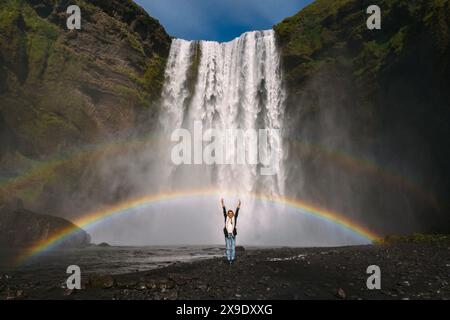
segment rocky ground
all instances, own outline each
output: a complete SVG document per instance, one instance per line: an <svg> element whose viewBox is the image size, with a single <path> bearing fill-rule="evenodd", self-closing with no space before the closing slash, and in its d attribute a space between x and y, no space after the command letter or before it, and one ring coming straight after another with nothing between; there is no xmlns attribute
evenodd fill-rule
<svg viewBox="0 0 450 320"><path fill-rule="evenodd" d="M13 273L0 276L0 298L5 299L450 299L450 241L437 243L406 243L390 245L361 246L333 248L290 248L239 250L237 262L232 267L219 258L188 263L178 263L161 269L120 275L92 275L82 280L82 290L72 291L64 288L65 278L52 274L45 279L36 280L29 274ZM366 286L366 267L375 264L381 268L381 290L368 290Z"/></svg>

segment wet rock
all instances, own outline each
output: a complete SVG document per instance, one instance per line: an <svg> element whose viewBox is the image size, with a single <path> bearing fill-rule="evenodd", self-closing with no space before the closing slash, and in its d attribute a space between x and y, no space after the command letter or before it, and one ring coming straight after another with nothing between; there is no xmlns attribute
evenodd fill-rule
<svg viewBox="0 0 450 320"><path fill-rule="evenodd" d="M147 289L148 289L152 290L157 289L157 284L153 281L149 281L151 282L147 282L146 285Z"/></svg>
<svg viewBox="0 0 450 320"><path fill-rule="evenodd" d="M161 294L161 298L164 300L174 300L178 298L178 292L175 290L169 290Z"/></svg>
<svg viewBox="0 0 450 320"><path fill-rule="evenodd" d="M173 282L169 280L159 280L157 286L160 290L164 290L173 288L174 286Z"/></svg>
<svg viewBox="0 0 450 320"><path fill-rule="evenodd" d="M197 286L197 289L204 291L206 291L208 288L209 287L205 284L201 284Z"/></svg>
<svg viewBox="0 0 450 320"><path fill-rule="evenodd" d="M404 281L398 284L400 286L409 287L410 285L409 281Z"/></svg>
<svg viewBox="0 0 450 320"><path fill-rule="evenodd" d="M6 274L2 274L4 275L0 275L0 280L7 280L11 279L11 276L10 276Z"/></svg>
<svg viewBox="0 0 450 320"><path fill-rule="evenodd" d="M338 298L342 299L346 299L346 295L345 291L341 288L338 289L336 294Z"/></svg>
<svg viewBox="0 0 450 320"><path fill-rule="evenodd" d="M72 289L66 289L63 294L65 296L69 296L73 295L75 291Z"/></svg>
<svg viewBox="0 0 450 320"><path fill-rule="evenodd" d="M174 285L175 286L183 286L187 284L188 282L192 280L192 278L178 274L169 274L168 278Z"/></svg>
<svg viewBox="0 0 450 320"><path fill-rule="evenodd" d="M314 292L310 291L305 291L304 294L305 296L310 297L315 297L316 296Z"/></svg>
<svg viewBox="0 0 450 320"><path fill-rule="evenodd" d="M140 290L146 290L147 288L147 286L143 283L141 283L137 285L137 289Z"/></svg>
<svg viewBox="0 0 450 320"><path fill-rule="evenodd" d="M119 280L119 281L116 282L116 286L121 289L124 289L129 288L129 284L128 282Z"/></svg>
<svg viewBox="0 0 450 320"><path fill-rule="evenodd" d="M6 296L6 300L20 300L26 298L27 296L23 290L19 290L15 291L8 291Z"/></svg>
<svg viewBox="0 0 450 320"><path fill-rule="evenodd" d="M174 279L176 280L174 281L177 286L183 286L187 284L188 282L189 281L185 278L176 278L178 279Z"/></svg>
<svg viewBox="0 0 450 320"><path fill-rule="evenodd" d="M98 247L109 247L111 246L107 243L105 242L101 242L103 243L98 244Z"/></svg>
<svg viewBox="0 0 450 320"><path fill-rule="evenodd" d="M101 276L91 276L88 284L90 288L102 288L107 289L111 288L115 285L115 281L113 277L109 275L103 275Z"/></svg>
<svg viewBox="0 0 450 320"><path fill-rule="evenodd" d="M13 292L8 291L5 298L7 300L15 300L16 298L16 294Z"/></svg>

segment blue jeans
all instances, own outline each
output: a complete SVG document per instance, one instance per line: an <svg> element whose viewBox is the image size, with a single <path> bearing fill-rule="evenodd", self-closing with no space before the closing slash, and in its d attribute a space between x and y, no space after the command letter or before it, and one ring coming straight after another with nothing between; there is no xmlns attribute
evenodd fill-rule
<svg viewBox="0 0 450 320"><path fill-rule="evenodd" d="M236 241L235 236L231 235L229 235L225 238L226 242L226 257L228 261L232 261L235 260L235 245Z"/></svg>

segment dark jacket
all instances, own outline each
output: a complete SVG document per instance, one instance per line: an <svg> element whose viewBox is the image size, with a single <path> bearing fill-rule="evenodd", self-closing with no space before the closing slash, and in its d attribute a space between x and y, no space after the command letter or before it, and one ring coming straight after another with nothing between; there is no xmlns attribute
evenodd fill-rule
<svg viewBox="0 0 450 320"><path fill-rule="evenodd" d="M238 217L240 208L238 207L235 212L234 219L235 217L235 222L233 231L233 235L236 236L237 234L237 227L236 229ZM224 205L223 207L224 223L226 223L227 215L227 211ZM223 229L225 237L228 237L228 233L225 226L224 227Z"/></svg>

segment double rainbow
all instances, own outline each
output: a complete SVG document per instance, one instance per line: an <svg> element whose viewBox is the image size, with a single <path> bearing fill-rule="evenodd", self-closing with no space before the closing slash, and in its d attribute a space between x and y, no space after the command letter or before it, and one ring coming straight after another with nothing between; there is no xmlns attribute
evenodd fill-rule
<svg viewBox="0 0 450 320"><path fill-rule="evenodd" d="M35 163L27 170L16 176L6 179L0 180L0 194L10 195L15 195L21 190L30 186L34 186L34 189L39 189L46 177L72 163L82 162L104 157L113 157L146 147L157 142L157 136L147 136L133 139L123 139L116 141L86 146L80 149L75 149L62 155L56 156L45 161ZM354 172L360 172L380 179L387 184L397 186L414 194L436 208L441 208L440 202L434 194L421 186L410 178L401 175L394 171L388 170L371 161L338 150L328 149L321 146L309 143L300 139L286 139L295 152L300 152L316 154L322 156L326 159L349 169Z"/></svg>
<svg viewBox="0 0 450 320"><path fill-rule="evenodd" d="M114 205L108 206L92 212L74 221L75 226L67 228L35 244L23 252L17 259L17 263L21 263L32 257L55 247L62 241L78 230L76 226L83 228L87 228L108 218L119 215L129 213L134 209L138 209L155 203L185 198L212 196L221 196L230 195L230 192L213 189L207 190L184 191L178 192L167 192L130 199ZM275 197L254 193L241 193L240 196L244 198L251 198L267 202L286 205L299 210L303 213L324 219L357 234L370 241L378 240L380 236L368 228L353 221L336 212L321 208L300 200L287 197Z"/></svg>

